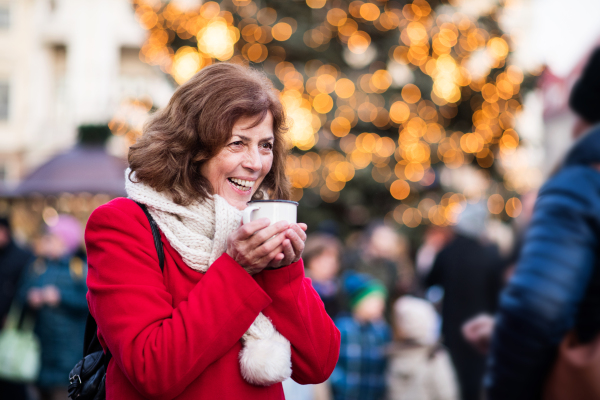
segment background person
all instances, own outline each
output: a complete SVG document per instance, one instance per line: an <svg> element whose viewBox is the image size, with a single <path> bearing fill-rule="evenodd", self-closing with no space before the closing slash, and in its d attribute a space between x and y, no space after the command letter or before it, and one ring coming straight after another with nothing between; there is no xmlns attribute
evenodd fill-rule
<svg viewBox="0 0 600 400"><path fill-rule="evenodd" d="M33 255L30 251L20 248L14 241L12 237L9 220L0 216L0 330L4 324L14 297L17 292L22 274ZM0 379L0 392L7 398L17 400L26 399L26 389L25 385Z"/></svg>
<svg viewBox="0 0 600 400"><path fill-rule="evenodd" d="M68 375L72 368L81 358L81 352L88 309L86 299L87 288L85 283L86 269L85 261L75 255L83 242L83 228L75 217L68 215L59 215L58 219L37 242L35 249L37 257L28 267L20 293L29 308L36 311L36 319L35 332L39 339L41 348L41 371L36 383L41 400L63 400L67 398Z"/></svg>
<svg viewBox="0 0 600 400"><path fill-rule="evenodd" d="M380 282L367 274L348 272L343 278L345 290L349 297L351 314L342 314L336 318L335 322L341 333L341 343L339 360L330 379L334 400L373 400L384 399L386 390L385 373L387 362L386 349L391 339L391 331L383 316L386 302L387 290Z"/></svg>
<svg viewBox="0 0 600 400"><path fill-rule="evenodd" d="M411 296L403 296L394 302L393 317L393 326L395 339L390 349L386 378L388 390L387 395L387 400L459 400L458 382L448 353L438 342L438 316L432 304L425 300Z"/></svg>
<svg viewBox="0 0 600 400"><path fill-rule="evenodd" d="M600 126L600 75L600 49L596 49L571 94L569 104L583 121L575 126L574 136L584 134L568 153L560 169L539 191L532 218L515 272L502 294L492 341L485 384L489 399L536 399L541 398L548 375L555 362L559 344L569 330L573 329L579 343L590 343L600 331L600 266L597 254L600 223ZM575 392L578 386L570 396L580 398Z"/></svg>
<svg viewBox="0 0 600 400"><path fill-rule="evenodd" d="M498 296L503 282L503 269L504 263L496 246L485 241L485 221L487 217L487 207L481 203L467 205L455 227L453 239L438 253L433 266L426 280L426 286L440 285L444 290L442 309L442 328L443 342L450 354L459 380L462 400L477 400L481 398L482 390L482 379L485 367L485 357L473 348L464 338L462 332L462 325L471 318L481 313L493 313L496 309Z"/></svg>
<svg viewBox="0 0 600 400"><path fill-rule="evenodd" d="M333 320L344 307L344 301L339 277L340 265L340 260L343 247L341 241L331 234L316 233L308 236L303 254L304 261L307 275L311 280L313 286L323 302L326 311Z"/></svg>
<svg viewBox="0 0 600 400"><path fill-rule="evenodd" d="M242 210L252 198L288 199L289 187L285 173L284 112L270 81L258 72L238 65L221 63L206 67L177 89L166 108L157 112L136 144L130 148L126 188L130 199L118 198L96 209L88 222L86 237L90 268L88 277L90 310L98 324L100 341L113 355L108 367L106 389L107 399L177 398L182 399L283 399L282 381L289 377L302 384L326 381L336 364L339 348L339 333L304 273L301 257L304 246L306 225L281 221L269 226L269 220L262 219L240 226ZM141 208L131 200L144 203L162 231L164 254L164 272L160 268L148 221Z"/></svg>

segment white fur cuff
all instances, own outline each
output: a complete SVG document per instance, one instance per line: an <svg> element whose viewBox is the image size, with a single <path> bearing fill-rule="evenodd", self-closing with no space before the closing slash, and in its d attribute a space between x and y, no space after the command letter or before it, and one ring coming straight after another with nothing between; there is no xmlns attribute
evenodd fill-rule
<svg viewBox="0 0 600 400"><path fill-rule="evenodd" d="M252 337L246 338L243 348L239 355L241 372L244 379L251 384L262 386L268 386L283 381L291 376L292 371L291 366L291 346L289 341L278 332L274 331L272 336L268 338L259 339Z"/></svg>

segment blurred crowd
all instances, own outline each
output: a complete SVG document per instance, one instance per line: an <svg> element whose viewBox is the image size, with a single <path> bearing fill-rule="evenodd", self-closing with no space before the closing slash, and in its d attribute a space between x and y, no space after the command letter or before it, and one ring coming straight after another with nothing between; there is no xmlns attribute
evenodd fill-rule
<svg viewBox="0 0 600 400"><path fill-rule="evenodd" d="M288 381L283 383L287 399L361 399L480 399L482 394L482 379L485 368L485 350L477 346L485 334L477 332L478 340L471 339L472 334L463 332L463 326L473 318L477 329L482 329L479 320L495 312L499 293L504 284L511 261L511 254L501 254L498 246L487 237L487 208L478 204L466 204L460 223L454 227L429 227L419 246L412 250L408 239L393 227L374 222L363 231L350 235L344 244L332 233L319 232L308 235L303 257L306 273L341 333L340 359L327 383L307 388Z"/></svg>
<svg viewBox="0 0 600 400"><path fill-rule="evenodd" d="M35 387L0 378L0 397L4 399L37 399L42 400L67 399L68 374L82 356L84 331L88 310L86 296L87 290L85 253L82 248L83 240L83 226L77 219L69 215L60 215L34 242L31 250L21 249L12 239L9 222L5 219L0 220L0 323L13 316L16 310L24 309L21 319L28 315L35 318L35 331L41 350L41 365Z"/></svg>

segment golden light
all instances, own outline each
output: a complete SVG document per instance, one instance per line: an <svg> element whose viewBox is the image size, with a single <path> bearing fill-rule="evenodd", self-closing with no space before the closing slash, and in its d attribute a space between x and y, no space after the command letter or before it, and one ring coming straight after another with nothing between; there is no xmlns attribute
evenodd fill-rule
<svg viewBox="0 0 600 400"><path fill-rule="evenodd" d="M416 208L409 208L404 211L402 218L402 221L407 227L412 228L419 226L422 221L422 215L420 210Z"/></svg>
<svg viewBox="0 0 600 400"><path fill-rule="evenodd" d="M521 202L518 198L514 197L507 200L505 208L506 210L507 215L512 218L516 218L517 217L521 214L522 210L522 204Z"/></svg>
<svg viewBox="0 0 600 400"><path fill-rule="evenodd" d="M515 85L518 85L522 83L524 78L523 71L522 73L521 69L515 66L509 66L506 70L507 77L510 82Z"/></svg>
<svg viewBox="0 0 600 400"><path fill-rule="evenodd" d="M287 134L293 147L294 145L301 150L309 150L315 145L315 133L321 126L312 124L314 120L310 108L310 104L307 104L303 101L302 94L296 90L284 90L281 96L281 100L286 112L288 119L288 123L290 127Z"/></svg>
<svg viewBox="0 0 600 400"><path fill-rule="evenodd" d="M356 54L362 54L366 51L370 44L371 40L370 36L366 32L362 31L357 31L352 33L348 40L348 47L350 51Z"/></svg>
<svg viewBox="0 0 600 400"><path fill-rule="evenodd" d="M336 165L334 172L336 177L339 181L346 182L350 181L354 176L355 174L355 170L352 164L348 162L342 162Z"/></svg>
<svg viewBox="0 0 600 400"><path fill-rule="evenodd" d="M414 182L418 182L419 181L423 178L425 170L424 170L423 166L419 163L413 162L411 162L406 165L404 169L404 173L407 179Z"/></svg>
<svg viewBox="0 0 600 400"><path fill-rule="evenodd" d="M398 124L405 122L409 118L410 114L410 110L409 106L405 103L401 101L395 101L390 108L389 116L392 121Z"/></svg>
<svg viewBox="0 0 600 400"><path fill-rule="evenodd" d="M356 169L362 169L367 167L370 163L372 159L372 154L368 152L365 152L359 149L355 149L350 155L350 161Z"/></svg>
<svg viewBox="0 0 600 400"><path fill-rule="evenodd" d="M234 46L240 37L240 31L235 27L229 26L224 19L216 18L208 23L206 27L200 30L197 35L198 45L199 51L211 57L222 61L230 59L234 53Z"/></svg>
<svg viewBox="0 0 600 400"><path fill-rule="evenodd" d="M319 93L313 100L313 107L315 111L321 114L325 114L329 112L333 107L334 103L332 98L328 94L324 93Z"/></svg>
<svg viewBox="0 0 600 400"><path fill-rule="evenodd" d="M487 44L487 48L490 53L494 58L499 59L503 59L507 56L509 51L509 47L507 43L502 37L496 37L489 40Z"/></svg>
<svg viewBox="0 0 600 400"><path fill-rule="evenodd" d="M379 7L372 3L365 3L360 6L360 16L364 19L368 21L375 21L378 17L379 19L380 12Z"/></svg>
<svg viewBox="0 0 600 400"><path fill-rule="evenodd" d="M390 187L390 192L393 197L398 200L402 200L406 198L410 193L410 188L409 184L405 181L400 179L393 182Z"/></svg>
<svg viewBox="0 0 600 400"><path fill-rule="evenodd" d="M306 0L307 5L311 8L315 9L319 9L324 7L326 3L326 0Z"/></svg>
<svg viewBox="0 0 600 400"><path fill-rule="evenodd" d="M276 21L277 17L277 13L275 9L268 7L266 7L257 12L257 17L258 21L263 25L270 25L274 23Z"/></svg>
<svg viewBox="0 0 600 400"><path fill-rule="evenodd" d="M346 78L342 78L337 81L335 85L335 91L337 96L345 99L350 97L354 94L355 90L355 85L351 80Z"/></svg>
<svg viewBox="0 0 600 400"><path fill-rule="evenodd" d="M394 154L396 147L394 140L388 137L383 137L378 140L376 146L376 153L381 157L389 157Z"/></svg>
<svg viewBox="0 0 600 400"><path fill-rule="evenodd" d="M291 37L292 33L292 27L288 23L282 22L280 22L273 26L271 33L274 39L278 41L285 41L289 39Z"/></svg>
<svg viewBox="0 0 600 400"><path fill-rule="evenodd" d="M406 28L406 32L409 38L411 43L416 44L427 43L428 39L427 29L423 25L422 23L418 22L410 22Z"/></svg>
<svg viewBox="0 0 600 400"><path fill-rule="evenodd" d="M371 76L371 83L377 90L382 92L387 90L390 86L392 82L392 78L390 74L387 70L378 70Z"/></svg>
<svg viewBox="0 0 600 400"><path fill-rule="evenodd" d="M329 74L320 74L316 81L316 87L319 91L319 92L328 94L333 92L335 90L336 86L336 81L335 77Z"/></svg>
<svg viewBox="0 0 600 400"><path fill-rule="evenodd" d="M420 90L416 85L412 84L408 84L403 87L401 94L403 99L406 103L412 104L415 103L420 100L421 96L421 92Z"/></svg>
<svg viewBox="0 0 600 400"><path fill-rule="evenodd" d="M350 131L351 127L351 123L346 118L342 117L337 117L331 122L330 129L333 134L338 137L343 137L347 135Z"/></svg>
<svg viewBox="0 0 600 400"><path fill-rule="evenodd" d="M174 57L172 67L171 74L178 84L183 84L188 80L197 72L202 68L202 59L195 48L187 46L182 46L177 52Z"/></svg>
<svg viewBox="0 0 600 400"><path fill-rule="evenodd" d="M488 199L487 206L488 204L488 210L493 214L500 214L504 208L504 201L503 197L499 194L492 194Z"/></svg>
<svg viewBox="0 0 600 400"><path fill-rule="evenodd" d="M432 74L434 80L433 89L433 94L439 98L444 100L450 103L454 103L460 100L461 94L459 83L462 79L460 70L453 57L449 55L440 55L435 64L435 69ZM432 94L432 97L435 102L435 98Z"/></svg>
<svg viewBox="0 0 600 400"><path fill-rule="evenodd" d="M492 152L487 148L482 149L476 156L477 158L477 163L483 168L490 168L493 164L494 160L494 156Z"/></svg>
<svg viewBox="0 0 600 400"><path fill-rule="evenodd" d="M303 63L291 60L286 53L297 49L290 40L298 27L298 22L269 7L255 0L234 0L230 9L213 1L204 2L200 9L179 9L175 3L155 0L132 0L140 23L150 33L140 52L140 60L158 66L181 85L202 68L218 60L231 60L236 63L261 63L268 74L275 73L281 84L280 97L288 118L287 144L306 153L288 157L288 170L295 200L312 190L326 202L340 200L340 191L358 174L388 187L390 195L399 200L410 198L409 205L400 205L387 215L406 227L416 227L425 222L448 227L463 209L458 200L462 194L438 198L436 192L421 198L421 193L445 191L438 186L429 188L436 180L436 162L449 169L478 167L493 168L496 157L502 166L494 172L473 168L482 173L486 182L498 181L499 186L486 186L476 193L479 199L487 190L500 191L487 199L490 212L514 218L520 214L523 206L511 191L519 193L534 183L516 165L522 156L515 120L521 108L524 71L516 66L506 64L512 38L459 11L454 0L450 0L448 12L434 13L427 0L412 0L406 4L352 0L347 3L322 0L305 0L313 24L304 27L302 39L311 52L337 51L340 44L346 48L342 55L348 66L324 65L322 56ZM466 133L456 132L458 103L461 108L460 122L471 106L473 126L465 126ZM109 126L115 135L129 136L132 129L115 117ZM173 52L182 41L192 43L196 35L198 48L184 46ZM411 182L419 193L411 195ZM485 18L498 16L496 11ZM430 76L431 84L423 83Z"/></svg>
<svg viewBox="0 0 600 400"><path fill-rule="evenodd" d="M344 25L347 19L347 13L343 10L339 8L333 8L328 11L326 19L332 25L338 27Z"/></svg>

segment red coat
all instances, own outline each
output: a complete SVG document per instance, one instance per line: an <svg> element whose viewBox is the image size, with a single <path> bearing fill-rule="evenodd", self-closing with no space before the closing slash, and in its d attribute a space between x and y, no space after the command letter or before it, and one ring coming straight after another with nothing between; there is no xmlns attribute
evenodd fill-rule
<svg viewBox="0 0 600 400"><path fill-rule="evenodd" d="M104 348L108 346L113 356L107 371L107 399L262 399L284 399L281 383L266 387L248 384L241 376L238 355L242 347L240 339L261 311L271 319L277 330L289 340L292 346L292 378L300 384L319 383L327 379L333 370L339 356L340 334L327 314L319 297L304 274L302 261L280 269L267 271L251 276L225 253L204 274L190 269L162 235L165 257L164 272L161 272L148 220L140 207L129 199L118 198L98 208L90 217L85 236L88 255L88 301L91 313L97 321L99 338Z"/></svg>

